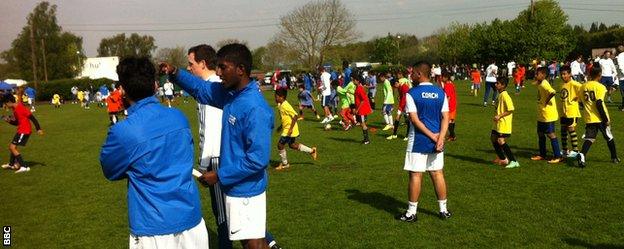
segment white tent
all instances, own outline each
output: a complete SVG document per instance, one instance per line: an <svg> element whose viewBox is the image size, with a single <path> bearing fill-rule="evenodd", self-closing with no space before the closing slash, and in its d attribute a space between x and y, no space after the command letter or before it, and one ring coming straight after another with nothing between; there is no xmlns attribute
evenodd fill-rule
<svg viewBox="0 0 624 249"><path fill-rule="evenodd" d="M83 69L81 73L77 78L87 77L91 79L107 78L114 81L118 81L118 76L116 72L116 68L119 63L119 57L97 57L93 58L87 58L84 63Z"/></svg>
<svg viewBox="0 0 624 249"><path fill-rule="evenodd" d="M20 79L6 79L3 81L9 84L16 85L18 87L22 86L27 84L27 81Z"/></svg>

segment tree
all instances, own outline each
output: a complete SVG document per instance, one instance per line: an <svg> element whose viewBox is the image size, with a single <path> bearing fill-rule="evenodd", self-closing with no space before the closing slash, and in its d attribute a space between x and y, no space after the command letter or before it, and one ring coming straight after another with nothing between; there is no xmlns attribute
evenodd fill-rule
<svg viewBox="0 0 624 249"><path fill-rule="evenodd" d="M260 70L264 70L265 68L263 60L264 56L266 55L267 49L265 46L262 46L257 48L252 51L252 59L253 57L252 68L255 69Z"/></svg>
<svg viewBox="0 0 624 249"><path fill-rule="evenodd" d="M141 36L137 33L133 33L128 37L126 37L125 33L121 33L109 38L103 38L101 41L97 50L100 57L117 56L121 58L130 56L151 58L153 53L156 49L155 40L152 36L146 35Z"/></svg>
<svg viewBox="0 0 624 249"><path fill-rule="evenodd" d="M185 68L188 64L187 54L187 50L182 46L177 46L173 48L162 48L157 51L155 58L155 63L166 61L177 67L181 68Z"/></svg>
<svg viewBox="0 0 624 249"><path fill-rule="evenodd" d="M279 30L275 37L276 40L290 48L294 49L299 60L303 61L306 67L311 68L324 62L326 50L331 46L349 43L355 40L360 35L355 30L356 23L353 14L338 0L318 0L299 7L288 14L280 18Z"/></svg>
<svg viewBox="0 0 624 249"><path fill-rule="evenodd" d="M521 12L515 20L517 27L516 33L523 35L517 37L516 44L518 57L523 61L530 61L537 58L552 59L563 59L575 48L574 38L569 34L572 34L572 29L567 23L568 17L555 0L540 0L535 3L534 10L534 18L531 18L531 8L527 9Z"/></svg>
<svg viewBox="0 0 624 249"><path fill-rule="evenodd" d="M385 64L399 61L398 60L399 48L398 40L396 37L388 35L388 36L380 38L373 40L373 48L371 58L373 61L380 62L383 64Z"/></svg>
<svg viewBox="0 0 624 249"><path fill-rule="evenodd" d="M7 63L8 75L27 80L34 80L30 30L32 25L33 38L35 46L35 58L36 66L35 70L39 79L43 79L47 71L48 79L53 79L72 78L79 74L82 68L82 62L84 58L84 53L82 53L82 38L68 32L64 32L57 22L56 14L57 6L51 5L47 2L40 2L27 17L28 24L23 28L16 39L12 42L11 49L5 51L0 55ZM44 64L48 68L44 71Z"/></svg>
<svg viewBox="0 0 624 249"><path fill-rule="evenodd" d="M227 39L223 39L216 43L216 49L218 50L222 47L229 44L237 43L242 44L246 46L248 45L248 43L247 41L243 41L233 38L229 38Z"/></svg>

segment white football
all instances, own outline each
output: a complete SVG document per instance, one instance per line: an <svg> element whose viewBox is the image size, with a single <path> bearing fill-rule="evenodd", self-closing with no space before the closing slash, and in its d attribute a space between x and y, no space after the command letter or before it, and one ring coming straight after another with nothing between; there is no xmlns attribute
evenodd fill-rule
<svg viewBox="0 0 624 249"><path fill-rule="evenodd" d="M331 128L331 124L327 123L324 128L326 130L330 130Z"/></svg>

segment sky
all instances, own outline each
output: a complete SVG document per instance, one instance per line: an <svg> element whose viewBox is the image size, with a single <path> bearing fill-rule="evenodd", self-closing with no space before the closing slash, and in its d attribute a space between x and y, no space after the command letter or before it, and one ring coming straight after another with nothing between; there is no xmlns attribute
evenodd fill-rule
<svg viewBox="0 0 624 249"><path fill-rule="evenodd" d="M266 44L278 30L279 18L292 10L309 2L304 0L277 0L271 1L249 0L152 0L148 1L132 0L50 0L49 2L58 6L57 18L64 31L68 31L83 37L83 48L86 55L91 58L97 55L97 48L101 39L120 33L136 33L153 36L159 48L182 46L186 48L203 43L215 45L220 40L233 38L247 41L252 49ZM453 22L470 23L490 21L496 18L505 20L515 18L519 12L529 6L530 0L342 0L348 10L353 13L357 22L357 30L362 34L359 40L367 40L376 36L383 36L389 33L407 33L422 37L432 34ZM560 5L568 15L570 24L581 24L587 27L593 22L615 23L624 24L624 3L620 0L560 0ZM11 43L26 24L26 17L40 1L30 0L0 0L0 52L10 48Z"/></svg>

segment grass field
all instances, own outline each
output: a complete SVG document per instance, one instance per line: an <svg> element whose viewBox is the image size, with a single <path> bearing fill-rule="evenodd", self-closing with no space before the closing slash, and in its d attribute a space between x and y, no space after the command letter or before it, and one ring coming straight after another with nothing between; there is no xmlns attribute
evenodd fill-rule
<svg viewBox="0 0 624 249"><path fill-rule="evenodd" d="M468 96L467 83L457 83L459 107L457 126L458 140L446 145L445 172L449 190L448 205L454 216L444 221L437 218L438 206L430 179L424 181L419 207L419 222L406 224L393 220L395 215L406 210L407 174L402 170L406 143L401 139L386 141L379 109L382 96L377 95L378 108L371 117L371 125L380 129L371 135L372 144L360 145L361 131L357 128L347 132L338 130L324 131L316 120L307 119L299 123L302 134L298 140L307 145L319 147L319 160L314 162L304 153L288 150L292 168L282 173L269 168L270 182L268 192L268 228L284 248L583 248L624 248L624 165L610 164L606 142L600 137L589 152L587 168L581 169L564 164L548 165L544 162L531 162L529 156L537 152L535 86L527 86L520 96L511 95L517 110L514 116L514 133L509 142L522 168L506 170L489 162L495 157L489 139L494 108L481 106L481 97ZM15 174L11 171L0 171L0 204L0 224L12 226L13 248L126 248L128 244L126 181L110 182L103 177L99 163L99 151L106 135L108 121L104 109L83 110L76 105L66 105L58 111L46 105L40 106L35 114L46 132L44 136L32 135L27 147L20 149L32 171L24 174ZM616 110L616 104L610 104L609 109L620 156L624 158L623 114ZM216 248L215 226L206 189L201 188L203 211L210 232L211 248ZM197 120L194 103L177 105L187 114L197 137ZM15 131L14 127L2 123L0 139L7 147ZM275 147L272 151L272 164L277 164L279 157ZM267 100L274 107L272 93L266 91ZM295 93L288 97L293 106L297 103ZM8 161L8 149L0 157L1 161ZM279 134L274 133L274 147ZM585 129L581 125L579 136ZM306 118L313 117L306 111ZM404 134L404 125L399 134Z"/></svg>

